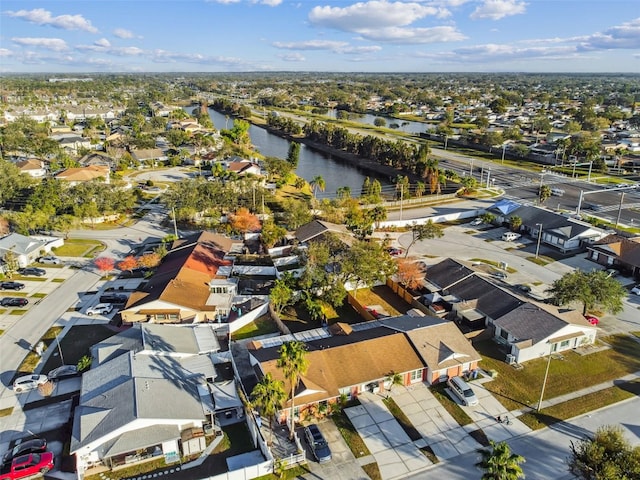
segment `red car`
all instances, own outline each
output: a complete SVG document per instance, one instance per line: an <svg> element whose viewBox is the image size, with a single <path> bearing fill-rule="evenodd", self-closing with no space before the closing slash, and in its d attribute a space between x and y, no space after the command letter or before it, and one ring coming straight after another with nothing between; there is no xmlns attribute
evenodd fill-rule
<svg viewBox="0 0 640 480"><path fill-rule="evenodd" d="M54 456L52 452L43 452L41 453L34 453L15 458L10 464L3 467L0 476L0 480L16 480L32 476L38 474L44 474L51 470L54 466Z"/></svg>
<svg viewBox="0 0 640 480"><path fill-rule="evenodd" d="M598 325L599 323L599 319L596 317L592 315L585 315L585 319L592 325Z"/></svg>

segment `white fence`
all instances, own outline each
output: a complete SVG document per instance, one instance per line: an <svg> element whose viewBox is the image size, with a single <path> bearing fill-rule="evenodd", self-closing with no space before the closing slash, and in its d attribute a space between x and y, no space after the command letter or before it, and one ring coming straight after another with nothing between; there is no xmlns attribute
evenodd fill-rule
<svg viewBox="0 0 640 480"><path fill-rule="evenodd" d="M430 220L434 223L439 223L464 219L473 218L486 212L484 209L477 209L475 210L471 210L452 213L444 215L438 215L427 217L417 218L406 220L392 220L381 222L379 228L392 227L409 227L414 224L423 224Z"/></svg>
<svg viewBox="0 0 640 480"><path fill-rule="evenodd" d="M268 306L269 304L268 299L265 303L259 307L246 313L241 316L237 317L234 321L228 324L230 333L233 333L268 312Z"/></svg>

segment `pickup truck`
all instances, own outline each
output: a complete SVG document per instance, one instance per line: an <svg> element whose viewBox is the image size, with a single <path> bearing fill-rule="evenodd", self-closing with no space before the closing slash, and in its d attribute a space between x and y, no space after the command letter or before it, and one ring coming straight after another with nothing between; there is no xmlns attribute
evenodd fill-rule
<svg viewBox="0 0 640 480"><path fill-rule="evenodd" d="M39 474L45 474L53 468L54 464L54 456L52 452L44 452L40 453L32 453L28 455L20 456L12 460L12 462L6 464L1 467L0 476L0 480L17 480L33 476Z"/></svg>

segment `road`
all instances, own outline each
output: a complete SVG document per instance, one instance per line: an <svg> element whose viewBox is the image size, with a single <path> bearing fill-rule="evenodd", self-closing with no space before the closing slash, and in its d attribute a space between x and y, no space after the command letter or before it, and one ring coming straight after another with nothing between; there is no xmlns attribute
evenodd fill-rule
<svg viewBox="0 0 640 480"><path fill-rule="evenodd" d="M607 189L594 183L561 175L541 166L539 173L474 158L451 151L432 148L433 155L439 159L439 167L452 170L462 177L472 175L478 180L479 184L485 186L489 185L501 188L505 191L505 197L524 202L537 203L539 199L539 186L544 185L561 188L565 193L561 196L551 196L545 203L546 207L578 213L581 191L583 197L580 210L581 215L599 217L615 223L620 212L620 223L626 225L640 225L640 190L627 188L621 189Z"/></svg>
<svg viewBox="0 0 640 480"><path fill-rule="evenodd" d="M36 345L47 330L66 312L70 305L77 301L82 293L92 288L100 279L99 274L89 269L81 269L35 305L7 330L0 337L0 409L15 406L16 397L11 388L11 381L24 357Z"/></svg>
<svg viewBox="0 0 640 480"><path fill-rule="evenodd" d="M640 445L640 417L637 413L640 408L640 398L636 397L630 400L566 421L557 423L551 427L508 440L512 451L525 457L526 461L522 466L527 479L538 480L546 479L567 480L574 478L568 471L567 466L571 442L575 442L596 431L599 427L607 425L619 425L623 428L626 438L634 445ZM482 474L475 464L480 458L479 454L455 457L439 464L426 471L406 477L415 480L427 479L472 480L480 479Z"/></svg>

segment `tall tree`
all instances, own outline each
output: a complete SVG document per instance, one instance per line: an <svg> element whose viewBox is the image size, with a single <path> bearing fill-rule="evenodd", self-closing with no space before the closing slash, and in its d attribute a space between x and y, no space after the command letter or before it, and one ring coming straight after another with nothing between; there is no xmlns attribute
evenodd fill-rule
<svg viewBox="0 0 640 480"><path fill-rule="evenodd" d="M113 258L107 257L99 257L93 262L99 270L105 274L108 274L114 267L115 262Z"/></svg>
<svg viewBox="0 0 640 480"><path fill-rule="evenodd" d="M310 183L310 184L312 188L314 199L317 195L317 190L324 191L326 186L325 179L321 176L317 176L313 178L313 179Z"/></svg>
<svg viewBox="0 0 640 480"><path fill-rule="evenodd" d="M284 308L292 302L293 298L293 292L292 290L284 279L276 279L273 287L270 292L269 298L272 305L277 314L281 314Z"/></svg>
<svg viewBox="0 0 640 480"><path fill-rule="evenodd" d="M517 454L512 453L508 444L504 441L499 443L490 440L490 448L480 450L481 456L481 460L475 465L483 470L482 480L516 480L525 476L520 464L525 462L525 458Z"/></svg>
<svg viewBox="0 0 640 480"><path fill-rule="evenodd" d="M301 149L300 143L296 142L291 142L288 150L287 161L291 164L294 169L298 166L300 151L300 147Z"/></svg>
<svg viewBox="0 0 640 480"><path fill-rule="evenodd" d="M289 381L291 394L290 399L290 439L293 439L293 435L295 430L294 414L295 402L295 391L299 383L300 376L306 374L308 367L308 362L306 345L299 341L290 341L282 344L279 353L280 355L277 361L277 367L282 369L284 375Z"/></svg>
<svg viewBox="0 0 640 480"><path fill-rule="evenodd" d="M397 266L394 260L378 242L357 241L352 244L350 249L343 256L340 266L341 274L345 281L355 282L354 292L357 296L357 291L360 285L372 286L378 282L382 282L397 271Z"/></svg>
<svg viewBox="0 0 640 480"><path fill-rule="evenodd" d="M423 281L425 277L426 269L423 262L413 262L405 258L397 259L398 268L397 275L399 282L409 289L416 289L423 285Z"/></svg>
<svg viewBox="0 0 640 480"><path fill-rule="evenodd" d="M597 270L586 272L579 270L567 273L553 283L547 291L551 296L553 303L559 305L564 305L577 301L583 304L583 314L597 306L612 313L619 313L623 308L622 299L626 297L627 293L626 289L616 280L603 271Z"/></svg>
<svg viewBox="0 0 640 480"><path fill-rule="evenodd" d="M551 189L552 188L547 185L543 185L540 187L539 196L539 200L541 204L545 202L551 195Z"/></svg>
<svg viewBox="0 0 640 480"><path fill-rule="evenodd" d="M282 408L286 399L286 395L283 382L273 378L271 373L267 373L260 382L256 384L251 393L251 402L257 406L263 416L269 419L270 433L269 445L273 444L273 418L278 411Z"/></svg>
<svg viewBox="0 0 640 480"><path fill-rule="evenodd" d="M618 426L603 426L597 430L593 436L588 436L575 443L571 441L571 455L568 462L570 472L579 479L584 480L635 480L640 479L640 446L633 447L624 437L622 429Z"/></svg>
<svg viewBox="0 0 640 480"><path fill-rule="evenodd" d="M422 224L413 223L411 227L412 237L412 241L407 247L405 253L405 258L408 256L410 248L417 242L419 241L437 238L441 238L444 234L443 227L434 223L430 218L426 223Z"/></svg>

